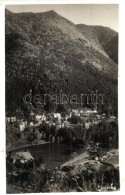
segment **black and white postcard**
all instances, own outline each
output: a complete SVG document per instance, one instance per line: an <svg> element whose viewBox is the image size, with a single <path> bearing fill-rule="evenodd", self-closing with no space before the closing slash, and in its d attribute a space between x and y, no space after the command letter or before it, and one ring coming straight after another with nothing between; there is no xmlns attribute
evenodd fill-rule
<svg viewBox="0 0 125 195"><path fill-rule="evenodd" d="M6 194L58 192L115 192L120 190L119 142L118 85L119 58L118 54L119 44L119 4L86 4L82 3L78 4L56 4L35 3L33 4L26 3L16 4L7 2L5 6L5 111L6 162Z"/></svg>

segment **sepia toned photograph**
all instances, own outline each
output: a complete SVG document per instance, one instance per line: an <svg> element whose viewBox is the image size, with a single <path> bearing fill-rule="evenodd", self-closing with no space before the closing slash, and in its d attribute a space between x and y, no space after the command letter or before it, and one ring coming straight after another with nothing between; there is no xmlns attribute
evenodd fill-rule
<svg viewBox="0 0 125 195"><path fill-rule="evenodd" d="M5 116L6 128L6 194L58 192L99 192L120 191L119 140L118 103L118 47L119 25L119 4L25 4L9 5L5 6L5 107L6 112Z"/></svg>

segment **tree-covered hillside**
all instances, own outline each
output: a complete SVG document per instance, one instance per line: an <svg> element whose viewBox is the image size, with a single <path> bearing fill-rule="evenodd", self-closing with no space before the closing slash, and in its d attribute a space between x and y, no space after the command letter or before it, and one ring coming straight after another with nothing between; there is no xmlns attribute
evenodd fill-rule
<svg viewBox="0 0 125 195"><path fill-rule="evenodd" d="M106 51L113 51L114 44L107 45L111 41L117 33L104 27L100 27L101 30L97 30L95 26L96 31L101 33L93 34L92 29L94 28L88 28L86 33L80 28L58 14L54 11L50 11L42 13L13 13L6 10L5 16L6 24L5 28L6 34L5 36L6 44L6 111L11 112L19 108L23 110L23 96L28 93L32 88L33 94L57 93L62 90L66 93L71 94L88 93L92 90L97 90L105 95L105 105L101 108L103 111L111 105L113 114L117 115L117 65L116 60L113 61L113 56L117 56ZM104 41L108 38L109 36L109 41ZM104 42L106 44L106 50Z"/></svg>

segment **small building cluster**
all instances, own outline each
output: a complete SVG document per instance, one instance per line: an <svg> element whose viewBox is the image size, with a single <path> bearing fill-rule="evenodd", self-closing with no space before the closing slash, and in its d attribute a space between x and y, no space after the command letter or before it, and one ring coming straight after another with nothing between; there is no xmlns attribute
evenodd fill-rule
<svg viewBox="0 0 125 195"><path fill-rule="evenodd" d="M106 119L106 115L103 113L104 114L99 114L96 109L86 108L82 108L80 109L70 109L70 111L68 114L64 112L62 113L45 113L45 112L41 114L39 113L35 114L32 110L30 113L29 118L29 122L22 117L21 118L19 117L14 116L6 117L6 123L15 123L17 122L21 133L22 132L26 129L27 126L32 127L36 127L44 123L49 125L50 127L52 126L56 126L56 129L71 126L72 124L73 117L74 118L78 120L78 123L83 123L85 127L86 130L90 128L91 125L96 124L97 124L103 120ZM116 119L116 117L115 116L111 116L108 118L109 122L115 121Z"/></svg>

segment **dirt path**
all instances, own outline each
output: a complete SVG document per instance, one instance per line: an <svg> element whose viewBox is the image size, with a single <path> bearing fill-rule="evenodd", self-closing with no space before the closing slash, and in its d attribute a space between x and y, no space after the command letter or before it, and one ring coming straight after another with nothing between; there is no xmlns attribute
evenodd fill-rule
<svg viewBox="0 0 125 195"><path fill-rule="evenodd" d="M61 167L66 166L72 165L83 164L90 161L89 159L88 159L90 155L89 156L86 152L76 157L75 158L68 161L61 166Z"/></svg>

